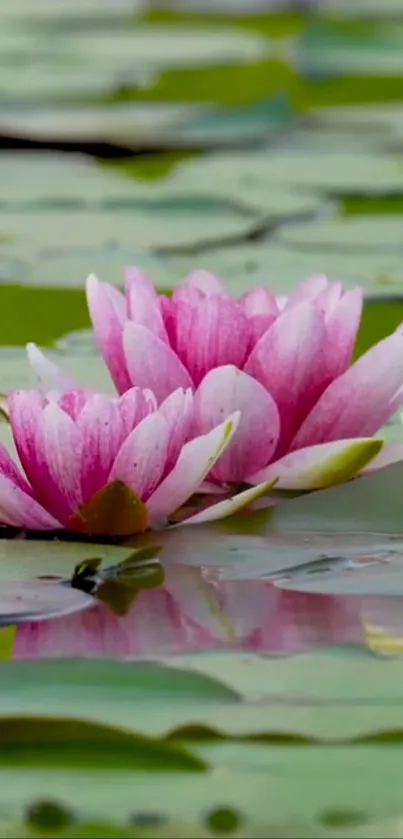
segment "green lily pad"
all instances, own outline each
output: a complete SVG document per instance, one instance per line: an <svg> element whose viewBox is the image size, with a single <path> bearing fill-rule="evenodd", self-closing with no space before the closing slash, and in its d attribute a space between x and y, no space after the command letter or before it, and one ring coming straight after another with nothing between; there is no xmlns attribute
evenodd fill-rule
<svg viewBox="0 0 403 839"><path fill-rule="evenodd" d="M354 4L346 0L320 0L320 7L325 10L350 17L365 17L369 16L382 17L390 15L393 16L399 16L403 11L403 7L402 0L384 0L381 7L378 0L355 0Z"/></svg>
<svg viewBox="0 0 403 839"><path fill-rule="evenodd" d="M359 130L361 139L364 143L371 138L389 142L393 140L400 141L403 135L403 116L401 106L395 103L378 103L370 105L337 106L317 108L312 111L315 129L322 126L334 131L334 137L342 137L344 132L349 132L349 136L356 136Z"/></svg>
<svg viewBox="0 0 403 839"><path fill-rule="evenodd" d="M114 208L120 204L128 206L148 193L146 189L140 186L117 167L96 165L83 155L68 155L48 151L27 153L3 152L0 157L0 176L2 187L0 198L0 208L8 212L36 210L56 210Z"/></svg>
<svg viewBox="0 0 403 839"><path fill-rule="evenodd" d="M194 26L178 23L174 28L156 24L139 23L132 29L125 28L118 32L94 33L85 33L70 40L66 49L78 59L82 55L93 61L94 65L111 62L113 67L120 67L123 73L126 66L140 65L154 69L185 66L186 67L254 61L267 57L270 49L270 42L256 33L242 31L236 28L201 25ZM178 50L178 41L182 48Z"/></svg>
<svg viewBox="0 0 403 839"><path fill-rule="evenodd" d="M121 284L123 265L135 263L140 249L176 249L208 245L239 238L252 233L260 221L256 218L213 198L191 203L188 198L181 201L152 202L105 210L49 210L0 214L0 275L7 281L27 282L40 285L82 287L88 274L94 272Z"/></svg>
<svg viewBox="0 0 403 839"><path fill-rule="evenodd" d="M300 213L323 209L319 204L319 200L312 190L315 184L306 179L304 185L306 191L292 191L293 179L286 176L282 180L282 171L287 169L286 156L259 152L251 153L233 152L184 162L179 166L171 179L157 185L166 197L173 198L184 194L195 196L214 196L228 199L239 204L259 208L275 217ZM295 185L300 186L296 178Z"/></svg>
<svg viewBox="0 0 403 839"><path fill-rule="evenodd" d="M77 565L84 562L97 558L101 560L103 569L124 561L133 555L133 548L82 542L66 542L58 540L2 539L0 541L0 579L2 583L8 581L33 581L42 577L70 579Z"/></svg>
<svg viewBox="0 0 403 839"><path fill-rule="evenodd" d="M400 292L403 287L402 263L398 254L361 251L345 253L343 248L331 250L319 242L317 247L308 250L288 248L283 243L261 242L234 247L218 248L196 256L176 257L167 262L176 284L182 280L185 275L197 267L211 271L221 277L230 292L237 295L244 293L256 284L267 284L278 294L289 294L298 282L312 274L323 273L332 279L340 279L349 287L363 286L367 297L389 296ZM294 229L313 231L320 230L322 222L317 221L311 226L307 224L282 228L276 237L292 236Z"/></svg>
<svg viewBox="0 0 403 839"><path fill-rule="evenodd" d="M351 216L343 218L319 221L317 224L307 223L284 227L277 231L276 237L278 241L295 249L309 251L313 253L327 249L330 253L342 250L346 253L358 254L362 252L380 254L391 256L403 253L403 219L400 215L358 216Z"/></svg>
<svg viewBox="0 0 403 839"><path fill-rule="evenodd" d="M64 617L91 608L94 604L93 598L83 592L61 584L32 579L30 580L3 580L1 584L0 603L0 626L19 625L26 622L48 620L53 618Z"/></svg>
<svg viewBox="0 0 403 839"><path fill-rule="evenodd" d="M382 30L373 34L364 34L360 31L359 35L342 33L329 24L316 21L302 34L297 44L296 53L296 62L302 73L306 74L323 73L363 76L375 73L379 77L385 76L398 75L403 72L402 38L400 32L393 27L386 29L384 25Z"/></svg>
<svg viewBox="0 0 403 839"><path fill-rule="evenodd" d="M210 189L215 195L219 189L237 188L238 197L251 195L254 188L259 195L264 190L277 190L279 185L301 189L326 191L334 194L359 193L370 194L403 192L403 157L361 152L349 153L303 149L289 147L282 151L258 151L254 153L234 153L186 162L177 170L172 186L183 185L189 191L202 190L204 195Z"/></svg>

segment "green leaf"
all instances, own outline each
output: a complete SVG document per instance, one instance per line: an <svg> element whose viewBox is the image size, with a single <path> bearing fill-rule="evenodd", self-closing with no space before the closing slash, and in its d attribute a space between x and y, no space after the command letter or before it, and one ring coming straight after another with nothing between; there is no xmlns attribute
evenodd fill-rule
<svg viewBox="0 0 403 839"><path fill-rule="evenodd" d="M347 287L363 286L367 297L378 297L399 294L403 288L403 274L399 254L374 251L369 252L365 249L345 253L343 249L330 250L319 242L315 248L303 249L295 249L281 243L263 241L256 243L207 251L195 260L194 255L175 257L166 262L172 272L176 271L176 284L195 267L195 261L198 266L215 273L222 278L230 293L240 295L257 284L268 284L277 294L286 294L291 292L298 282L311 274L322 272L332 278L340 276ZM319 228L321 224L318 220L312 227L292 224L292 228L310 231Z"/></svg>
<svg viewBox="0 0 403 839"><path fill-rule="evenodd" d="M327 531L333 533L359 533L363 531L369 533L396 534L400 539L402 516L403 463L399 462L369 475L365 476L344 485L313 493L290 501L275 508L269 521L269 525L275 532L306 531Z"/></svg>
<svg viewBox="0 0 403 839"><path fill-rule="evenodd" d="M320 21L314 21L305 31L299 40L295 59L302 73L309 76L318 73L331 73L358 75L365 76L372 73L375 67L377 77L397 75L403 72L402 41L401 33L394 27L383 26L379 32L363 34L362 30L358 34L352 33L340 32L336 26Z"/></svg>
<svg viewBox="0 0 403 839"><path fill-rule="evenodd" d="M302 251L307 250L313 253L324 248L330 251L336 251L342 249L353 254L362 251L388 254L389 256L403 253L403 219L395 215L348 217L321 221L315 224L307 223L285 227L278 232L277 237L279 241Z"/></svg>
<svg viewBox="0 0 403 839"><path fill-rule="evenodd" d="M0 721L0 738L1 750L0 767L17 767L38 766L89 769L127 769L167 771L199 771L206 768L206 764L179 746L173 746L144 737L128 733L119 729L73 719L45 719L14 716Z"/></svg>
<svg viewBox="0 0 403 839"><path fill-rule="evenodd" d="M102 559L102 569L133 557L134 549L109 545L62 541L55 539L44 540L18 539L0 539L0 581L27 581L42 577L49 578L71 578L78 563L87 562L93 559Z"/></svg>
<svg viewBox="0 0 403 839"><path fill-rule="evenodd" d="M16 625L26 622L44 620L57 617L62 617L82 611L94 605L93 598L82 592L59 583L53 583L42 580L3 580L0 589L0 626Z"/></svg>

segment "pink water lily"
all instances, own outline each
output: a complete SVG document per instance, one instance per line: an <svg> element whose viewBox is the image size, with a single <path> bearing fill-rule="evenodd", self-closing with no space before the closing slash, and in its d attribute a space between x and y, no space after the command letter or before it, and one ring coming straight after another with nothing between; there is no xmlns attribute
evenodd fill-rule
<svg viewBox="0 0 403 839"><path fill-rule="evenodd" d="M16 391L9 394L8 405L11 428L20 463L16 463L4 446L0 446L0 523L30 529L69 529L92 534L128 535L162 523L194 494L235 433L240 414L233 412L205 434L195 436L193 432L194 397L191 390L177 389L158 405L151 391L132 388L118 399L80 390L68 391L59 396L47 396L38 390ZM232 498L219 503L217 512L213 506L203 513L206 520L230 514L235 503ZM255 490L249 490L236 498L236 505L253 500ZM263 484L256 495L268 488Z"/></svg>
<svg viewBox="0 0 403 839"><path fill-rule="evenodd" d="M92 276L87 280L87 299L98 344L119 393L133 386L151 389L160 403L179 386L194 392L193 435L207 434L228 415L240 410L239 424L230 445L209 472L202 491L217 492L245 484L253 486L276 480L277 489L302 491L318 489L353 478L364 470L380 468L403 457L403 445L388 446L372 436L403 406L403 332L402 327L375 346L350 366L362 309L361 289L345 290L340 282L330 282L322 275L313 276L298 285L289 298L278 298L265 286L256 287L239 299L231 298L218 278L204 271L195 271L175 290L171 298L158 294L149 278L137 268L128 269L125 294ZM28 356L41 379L61 389L69 385L64 376L31 344Z"/></svg>
<svg viewBox="0 0 403 839"><path fill-rule="evenodd" d="M173 293L171 298L158 294L149 278L140 269L132 268L127 271L126 294L92 276L87 280L87 299L98 344L119 393L134 385L150 387L160 401L178 386L191 387L196 393L196 433L205 433L231 411L241 410L241 418L234 440L209 475L210 489L225 484L254 484L278 478L278 489L311 490L352 478L365 468L377 468L403 457L403 446L381 450L384 441L371 438L403 404L403 332L401 328L372 348L350 367L362 309L361 289L345 290L340 282L330 282L322 275L313 276L298 285L289 298L278 298L265 286L258 286L237 300L230 296L219 279L206 271L194 271Z"/></svg>

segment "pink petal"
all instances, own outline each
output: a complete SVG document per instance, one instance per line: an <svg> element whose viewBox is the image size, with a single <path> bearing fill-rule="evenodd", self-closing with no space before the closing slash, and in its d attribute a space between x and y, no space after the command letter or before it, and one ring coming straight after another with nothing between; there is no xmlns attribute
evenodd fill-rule
<svg viewBox="0 0 403 839"><path fill-rule="evenodd" d="M153 393L147 389L143 389L136 387L130 389L120 397L117 404L123 426L124 436L128 436L129 434L141 420L157 409L157 404Z"/></svg>
<svg viewBox="0 0 403 839"><path fill-rule="evenodd" d="M151 281L146 274L136 267L127 269L126 280L126 288L128 311L128 315L133 322L144 326L164 341L167 337L160 306L159 297Z"/></svg>
<svg viewBox="0 0 403 839"><path fill-rule="evenodd" d="M250 355L244 368L247 373L258 380L270 393L277 405L280 414L281 428L277 456L287 450L290 441L298 428L328 383L326 361L323 350L326 336L324 314L311 303L302 303L297 306L286 308L258 342Z"/></svg>
<svg viewBox="0 0 403 839"><path fill-rule="evenodd" d="M249 331L247 318L237 303L231 299L217 296L207 297L196 306L180 300L176 306L176 340L174 346L179 357L189 371L196 387L210 369L227 364L233 364L238 367L242 367L248 349Z"/></svg>
<svg viewBox="0 0 403 839"><path fill-rule="evenodd" d="M124 441L117 455L111 470L109 481L121 480L131 487L142 500L146 501L159 482L163 473L166 459L169 437L168 426L163 416L156 412L143 419Z"/></svg>
<svg viewBox="0 0 403 839"><path fill-rule="evenodd" d="M36 485L41 476L38 470L35 440L38 426L42 419L42 412L47 402L45 396L38 390L13 391L8 398L8 405L11 425L15 444L22 466L31 484Z"/></svg>
<svg viewBox="0 0 403 839"><path fill-rule="evenodd" d="M64 392L57 402L60 408L71 417L71 419L76 420L82 410L88 401L94 394L92 391L85 389L74 389L76 390Z"/></svg>
<svg viewBox="0 0 403 839"><path fill-rule="evenodd" d="M315 300L319 294L329 286L329 282L326 276L321 274L316 275L312 275L298 284L295 289L288 298L286 304L286 308L290 308L303 302L311 302Z"/></svg>
<svg viewBox="0 0 403 839"><path fill-rule="evenodd" d="M276 483L275 479L259 484L230 497L211 505L200 512L182 521L179 526L191 524L198 524L210 521L221 520L241 511L270 491Z"/></svg>
<svg viewBox="0 0 403 839"><path fill-rule="evenodd" d="M124 426L117 402L103 395L94 395L83 408L77 421L77 427L81 433L82 443L81 487L84 501L88 499L106 484L113 463L125 436Z"/></svg>
<svg viewBox="0 0 403 839"><path fill-rule="evenodd" d="M179 359L171 348L143 326L137 325L129 321L125 326L123 336L123 343L126 362L131 382L140 387L150 388L159 402L166 398L170 393L180 387L186 388L193 386L189 374Z"/></svg>
<svg viewBox="0 0 403 839"><path fill-rule="evenodd" d="M58 495L57 504L60 520L65 521L79 507L83 500L80 477L83 457L82 440L82 435L72 419L56 403L51 403L42 411L42 422L38 425L35 441L39 469L42 469L41 487L46 494L47 500L57 490ZM48 500L46 506L50 508Z"/></svg>
<svg viewBox="0 0 403 839"><path fill-rule="evenodd" d="M231 483L242 483L246 475L261 468L269 463L278 441L280 426L279 414L275 403L269 393L260 383L244 372L231 365L211 370L203 380L195 395L194 403L195 427L198 433L205 433L216 426L225 417L239 409L241 415L237 430L231 443L214 468L211 477L215 480Z"/></svg>
<svg viewBox="0 0 403 839"><path fill-rule="evenodd" d="M160 405L159 412L167 422L169 439L165 467L164 472L165 474L172 469L176 462L183 445L189 438L193 421L193 394L191 389L186 390L178 389L168 396Z"/></svg>
<svg viewBox="0 0 403 839"><path fill-rule="evenodd" d="M4 474L0 474L0 523L27 529L51 530L60 528L60 522L54 518L33 498L27 494L8 477Z"/></svg>
<svg viewBox="0 0 403 839"><path fill-rule="evenodd" d="M263 481L279 479L275 489L294 490L310 490L321 489L339 483L347 481L354 477L372 460L376 457L383 445L383 441L371 438L348 440L339 440L297 450L286 455L266 468L254 474L248 479L248 483L259 484Z"/></svg>
<svg viewBox="0 0 403 839"><path fill-rule="evenodd" d="M122 393L131 386L130 378L126 366L122 342L123 327L126 319L126 302L124 296L110 285L101 282L92 274L87 280L86 289L87 301L93 326L99 347L118 391Z"/></svg>
<svg viewBox="0 0 403 839"><path fill-rule="evenodd" d="M28 343L26 347L28 360L36 374L42 387L46 390L55 391L61 393L67 390L71 390L76 388L76 384L74 379L46 357L37 346L35 343Z"/></svg>
<svg viewBox="0 0 403 839"><path fill-rule="evenodd" d="M24 492L32 496L32 490L28 483L12 459L6 448L0 443L0 473L9 479Z"/></svg>
<svg viewBox="0 0 403 839"><path fill-rule="evenodd" d="M221 295L229 299L229 296L222 281L216 276L210 272L202 269L192 271L178 288L174 294L175 300L182 296L182 292L188 289L195 289L201 292L204 296L209 297L215 295Z"/></svg>
<svg viewBox="0 0 403 839"><path fill-rule="evenodd" d="M326 328L327 338L326 342L327 358L327 364L329 375L333 378L340 376L349 366L354 348L361 318L363 302L363 295L362 290L357 288L345 293L332 309L326 309Z"/></svg>
<svg viewBox="0 0 403 839"><path fill-rule="evenodd" d="M280 311L276 298L266 286L255 286L252 290L239 299L239 303L245 314L248 320L250 338L249 345L249 349L251 349L277 317Z"/></svg>
<svg viewBox="0 0 403 839"><path fill-rule="evenodd" d="M305 420L292 442L292 450L332 440L370 436L386 423L396 410L396 405L390 402L403 384L403 330L391 335L373 347L342 375L329 386Z"/></svg>
<svg viewBox="0 0 403 839"><path fill-rule="evenodd" d="M147 505L151 523L155 524L166 519L171 514L184 504L198 489L205 478L232 439L239 421L239 411L207 434L194 439L184 445L174 468L165 478L149 499Z"/></svg>

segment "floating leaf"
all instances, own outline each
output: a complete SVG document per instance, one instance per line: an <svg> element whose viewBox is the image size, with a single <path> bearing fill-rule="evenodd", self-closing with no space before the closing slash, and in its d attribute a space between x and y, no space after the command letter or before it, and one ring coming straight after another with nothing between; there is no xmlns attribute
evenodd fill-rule
<svg viewBox="0 0 403 839"><path fill-rule="evenodd" d="M0 597L0 626L15 624L32 621L45 620L52 618L65 616L91 607L94 603L93 598L80 591L58 583L54 583L41 580L5 580L1 582Z"/></svg>
<svg viewBox="0 0 403 839"><path fill-rule="evenodd" d="M121 481L113 481L96 492L90 499L80 506L76 514L71 517L68 523L68 529L93 536L112 536L121 538L128 537L134 534L143 532L148 526L148 512L146 506L130 487Z"/></svg>
<svg viewBox="0 0 403 839"><path fill-rule="evenodd" d="M203 771L206 767L204 761L195 757L180 746L170 745L126 732L120 729L73 719L29 718L10 717L0 720L1 765L10 767L17 766L32 766L89 768L114 768L180 771Z"/></svg>
<svg viewBox="0 0 403 839"><path fill-rule="evenodd" d="M403 218L397 215L351 217L321 221L316 224L306 223L285 227L277 233L278 240L296 249L312 251L327 249L333 251L343 250L352 254L361 252L394 255L403 254Z"/></svg>

